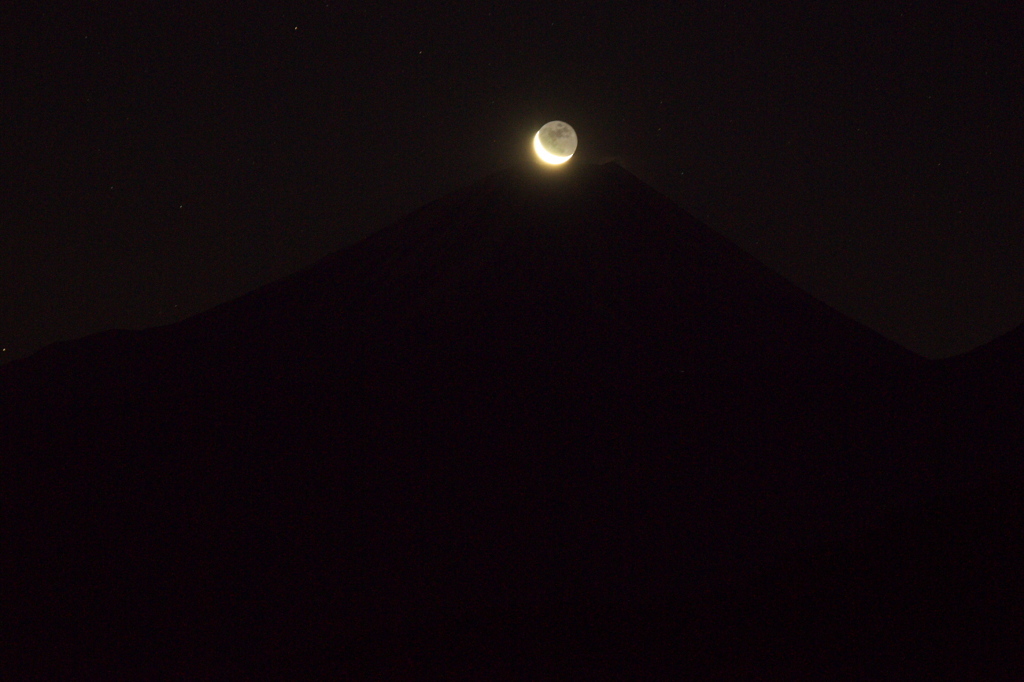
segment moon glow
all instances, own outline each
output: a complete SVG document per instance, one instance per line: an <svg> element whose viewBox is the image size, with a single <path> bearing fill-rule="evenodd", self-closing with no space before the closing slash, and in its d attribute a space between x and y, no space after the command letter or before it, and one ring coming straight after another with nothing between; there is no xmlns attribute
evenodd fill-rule
<svg viewBox="0 0 1024 682"><path fill-rule="evenodd" d="M578 141L576 133L570 125L561 121L551 121L544 125L535 135L533 142L534 150L538 157L546 163L555 165L564 163L572 157L576 149Z"/></svg>

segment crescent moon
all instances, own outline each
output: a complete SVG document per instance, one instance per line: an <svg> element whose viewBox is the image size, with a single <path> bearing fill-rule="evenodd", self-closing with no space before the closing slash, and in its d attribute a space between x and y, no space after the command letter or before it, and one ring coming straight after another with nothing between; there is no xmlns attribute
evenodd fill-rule
<svg viewBox="0 0 1024 682"><path fill-rule="evenodd" d="M567 124L560 121L551 121L541 128L535 135L533 142L534 151L541 160L549 164L556 165L565 163L573 157L577 144L576 132ZM548 147L540 135L545 132L545 139L548 143ZM555 151L569 152L560 154Z"/></svg>
<svg viewBox="0 0 1024 682"><path fill-rule="evenodd" d="M560 164L564 163L570 159L572 155L566 156L558 156L547 151L543 146L539 138L539 131L535 135L533 143L534 149L539 158L545 162L551 164Z"/></svg>

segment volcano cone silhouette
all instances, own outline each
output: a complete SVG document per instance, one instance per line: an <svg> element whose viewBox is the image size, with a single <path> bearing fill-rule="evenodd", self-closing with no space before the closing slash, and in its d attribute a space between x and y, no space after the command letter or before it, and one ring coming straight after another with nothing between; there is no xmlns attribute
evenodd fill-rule
<svg viewBox="0 0 1024 682"><path fill-rule="evenodd" d="M280 669L293 677L420 677L474 671L486 678L608 672L666 657L690 669L757 664L786 617L756 625L761 577L799 564L821 547L844 546L878 526L885 511L948 489L967 469L955 455L933 456L946 439L924 406L924 361L801 292L616 165L577 165L554 177L523 167L504 171L424 207L397 223L293 276L175 325L139 332L111 332L49 349L0 372L2 428L13 454L4 461L5 567L18 585L9 603L19 628L21 666L69 676L131 676L140 672L233 677ZM837 652L837 632L817 650ZM821 608L841 610L842 594Z"/></svg>

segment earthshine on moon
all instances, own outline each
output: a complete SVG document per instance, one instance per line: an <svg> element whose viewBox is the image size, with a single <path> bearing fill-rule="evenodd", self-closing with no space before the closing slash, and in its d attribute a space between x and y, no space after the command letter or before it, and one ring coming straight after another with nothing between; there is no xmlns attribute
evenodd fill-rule
<svg viewBox="0 0 1024 682"><path fill-rule="evenodd" d="M534 150L540 159L549 164L563 164L573 156L577 146L577 136L573 128L567 123L557 120L546 123L536 134L533 142Z"/></svg>

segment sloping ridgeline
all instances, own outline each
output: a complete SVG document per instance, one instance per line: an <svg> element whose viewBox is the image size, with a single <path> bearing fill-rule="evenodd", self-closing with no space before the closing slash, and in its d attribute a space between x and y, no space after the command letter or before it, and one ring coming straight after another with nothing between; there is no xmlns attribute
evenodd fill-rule
<svg viewBox="0 0 1024 682"><path fill-rule="evenodd" d="M5 612L16 633L4 665L16 679L289 677L534 679L781 675L1012 674L1020 668L1021 628L999 627L1020 611L1020 403L1001 378L1020 355L1002 353L975 365L926 362L806 295L614 164L559 169L511 168L434 202L395 224L297 274L175 325L138 332L111 332L60 345L0 369L0 428L4 443L3 469Z"/></svg>

